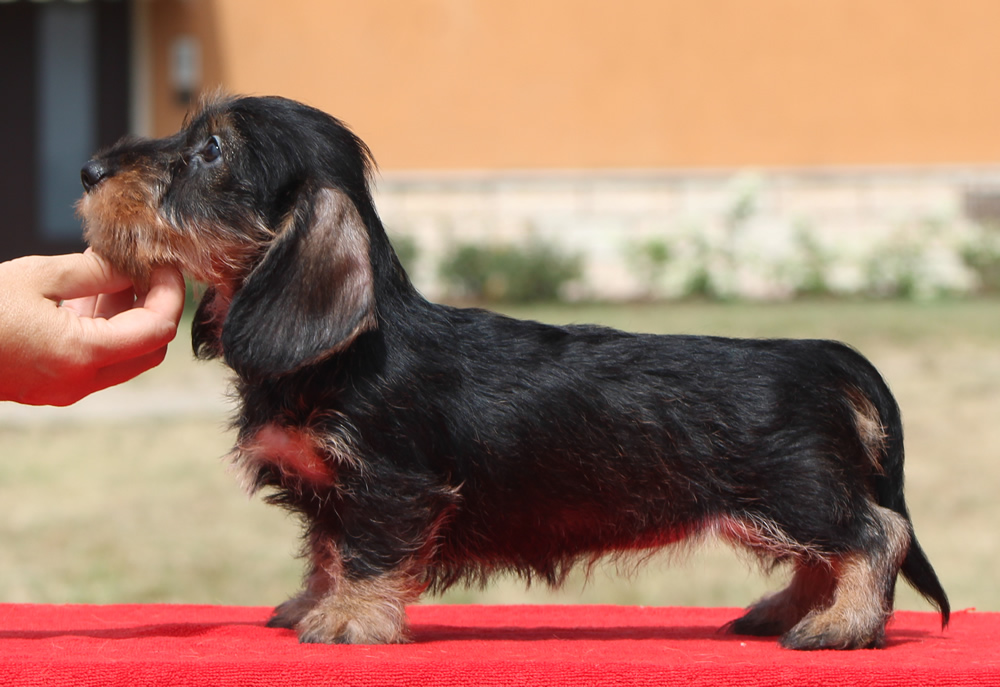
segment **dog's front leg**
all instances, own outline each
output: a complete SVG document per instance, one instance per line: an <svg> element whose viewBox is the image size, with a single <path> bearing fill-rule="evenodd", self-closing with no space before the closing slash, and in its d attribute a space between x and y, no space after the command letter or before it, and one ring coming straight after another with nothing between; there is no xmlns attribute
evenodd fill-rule
<svg viewBox="0 0 1000 687"><path fill-rule="evenodd" d="M315 532L310 537L310 568L303 591L277 608L268 626L295 629L302 643L385 644L407 642L406 606L416 601L425 587L420 567L413 558L407 558L400 565L384 571L358 571L358 566L345 565L344 554L335 541Z"/></svg>
<svg viewBox="0 0 1000 687"><path fill-rule="evenodd" d="M395 570L372 576L354 579L342 574L331 582L330 587L295 626L300 641L305 643L381 644L406 642L407 638L406 606L416 601L422 589L411 572L404 570Z"/></svg>

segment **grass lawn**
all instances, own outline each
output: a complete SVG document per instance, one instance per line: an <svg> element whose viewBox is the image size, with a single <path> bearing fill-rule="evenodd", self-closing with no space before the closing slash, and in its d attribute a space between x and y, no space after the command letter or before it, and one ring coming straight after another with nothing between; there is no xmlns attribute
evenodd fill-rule
<svg viewBox="0 0 1000 687"><path fill-rule="evenodd" d="M222 459L233 439L226 426L225 373L218 365L193 362L183 332L162 367L71 409L32 409L0 405L0 602L178 602L268 605L280 602L298 586L301 562L296 559L298 524L282 512L245 497ZM772 305L720 304L576 305L509 309L510 314L553 322L597 322L633 330L739 336L833 337L854 344L881 368L902 405L907 436L908 500L918 535L956 607L1000 611L995 569L1000 561L1000 500L994 495L1000 482L1000 420L1000 301L912 303L819 301ZM557 593L501 579L485 590L452 589L442 600L449 602L592 602L691 605L745 605L784 582L783 570L766 574L727 549L709 543L656 557L637 569L596 568L588 582L578 577ZM901 583L897 606L916 609L929 607Z"/></svg>

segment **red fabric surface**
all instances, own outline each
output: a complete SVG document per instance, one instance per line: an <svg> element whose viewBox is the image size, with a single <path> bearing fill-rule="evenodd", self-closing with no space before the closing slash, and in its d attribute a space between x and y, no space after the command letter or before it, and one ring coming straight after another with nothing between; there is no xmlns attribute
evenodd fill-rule
<svg viewBox="0 0 1000 687"><path fill-rule="evenodd" d="M952 625L942 633L936 614L899 611L889 627L887 648L880 650L800 653L779 649L773 640L719 634L718 627L740 614L736 609L656 608L601 606L415 606L410 609L414 643L394 646L338 646L300 645L291 631L264 628L269 608L168 605L69 606L0 604L0 685L422 685L689 685L917 685L1000 684L1000 614L965 611L953 614Z"/></svg>

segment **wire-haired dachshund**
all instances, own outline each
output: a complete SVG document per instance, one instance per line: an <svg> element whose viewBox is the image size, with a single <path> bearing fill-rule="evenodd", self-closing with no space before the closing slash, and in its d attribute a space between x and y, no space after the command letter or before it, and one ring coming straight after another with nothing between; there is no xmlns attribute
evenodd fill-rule
<svg viewBox="0 0 1000 687"><path fill-rule="evenodd" d="M407 639L406 607L423 593L508 572L558 585L575 564L655 549L707 531L770 563L790 562L794 572L788 588L757 602L727 628L738 634L779 635L782 646L798 649L878 647L883 644L899 572L939 610L946 625L950 603L913 532L903 494L903 439L899 408L881 376L865 358L841 343L812 340L748 340L629 333L596 326L555 326L430 303L414 289L390 245L370 194L371 154L339 120L306 105L275 97L215 98L194 111L178 134L158 140L123 139L81 169L85 194L79 204L89 245L141 285L155 265L174 265L208 286L192 326L194 350L201 359L221 357L234 372L240 403L233 457L252 491L268 489L267 499L302 516L308 568L301 593L276 608L271 626L295 629L302 642L390 643Z"/></svg>

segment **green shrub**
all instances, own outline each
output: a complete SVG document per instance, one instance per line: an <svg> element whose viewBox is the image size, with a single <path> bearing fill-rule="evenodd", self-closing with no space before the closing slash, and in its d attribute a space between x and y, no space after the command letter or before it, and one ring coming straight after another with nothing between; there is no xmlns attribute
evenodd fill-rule
<svg viewBox="0 0 1000 687"><path fill-rule="evenodd" d="M909 300L939 297L955 292L952 288L935 277L930 259L935 243L949 228L947 222L931 217L921 219L902 225L873 251L867 263L867 292L869 296Z"/></svg>
<svg viewBox="0 0 1000 687"><path fill-rule="evenodd" d="M712 263L720 251L712 246L709 241L704 235L696 234L693 240L694 253L691 259L692 267L683 285L681 296L685 298L716 300L725 300L723 288L713 273Z"/></svg>
<svg viewBox="0 0 1000 687"><path fill-rule="evenodd" d="M921 253L920 246L910 243L897 242L886 245L870 257L867 266L867 293L871 296L883 298L897 298L912 300L917 296L920 283Z"/></svg>
<svg viewBox="0 0 1000 687"><path fill-rule="evenodd" d="M974 271L978 279L978 288L980 292L990 294L1000 293L1000 226L989 226L984 228L983 233L976 241L972 241L963 247L961 253L964 264Z"/></svg>
<svg viewBox="0 0 1000 687"><path fill-rule="evenodd" d="M665 240L654 238L627 246L626 259L632 269L643 286L647 298L653 298L658 295L667 266L673 258L673 251Z"/></svg>
<svg viewBox="0 0 1000 687"><path fill-rule="evenodd" d="M826 276L832 262L832 256L826 251L806 224L800 222L796 228L794 239L798 254L795 267L801 272L794 288L795 294L801 296L822 296L831 294L831 288Z"/></svg>
<svg viewBox="0 0 1000 687"><path fill-rule="evenodd" d="M509 245L485 247L467 244L458 246L441 264L440 274L451 290L453 296L488 302L502 301L523 303L559 300L563 286L582 277L582 261L579 255L565 256L550 245L536 240L523 247Z"/></svg>

